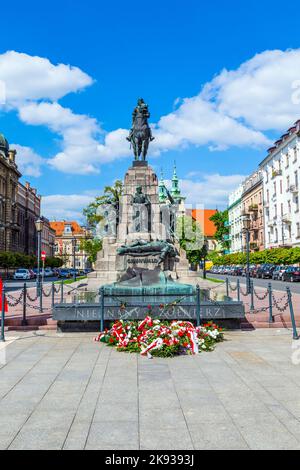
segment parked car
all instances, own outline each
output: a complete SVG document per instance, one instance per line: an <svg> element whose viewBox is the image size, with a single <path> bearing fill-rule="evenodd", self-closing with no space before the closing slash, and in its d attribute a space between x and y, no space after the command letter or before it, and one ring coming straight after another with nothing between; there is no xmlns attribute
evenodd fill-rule
<svg viewBox="0 0 300 470"><path fill-rule="evenodd" d="M258 266L254 265L255 266L251 266L250 271L250 277L255 278L257 277L257 274Z"/></svg>
<svg viewBox="0 0 300 470"><path fill-rule="evenodd" d="M270 280L272 277L273 272L275 268L275 266L271 265L262 265L257 269L256 273L256 277L258 278L265 279L269 278Z"/></svg>
<svg viewBox="0 0 300 470"><path fill-rule="evenodd" d="M300 268L298 267L288 267L285 271L282 276L282 280L284 281L295 282L300 281Z"/></svg>
<svg viewBox="0 0 300 470"><path fill-rule="evenodd" d="M273 280L282 280L283 273L286 271L287 267L283 266L276 266L276 267L273 272L272 277Z"/></svg>
<svg viewBox="0 0 300 470"><path fill-rule="evenodd" d="M51 268L45 268L44 273L44 277L53 277L54 275L54 274Z"/></svg>
<svg viewBox="0 0 300 470"><path fill-rule="evenodd" d="M59 278L63 278L68 279L72 277L72 275L71 275L69 270L67 269L60 269L59 272L58 278L59 276Z"/></svg>
<svg viewBox="0 0 300 470"><path fill-rule="evenodd" d="M31 279L31 275L29 269L17 269L14 274L13 278L15 279L13 280L29 280Z"/></svg>
<svg viewBox="0 0 300 470"><path fill-rule="evenodd" d="M233 273L231 273L235 276L242 276L243 271L243 267L239 266L235 266L233 269Z"/></svg>

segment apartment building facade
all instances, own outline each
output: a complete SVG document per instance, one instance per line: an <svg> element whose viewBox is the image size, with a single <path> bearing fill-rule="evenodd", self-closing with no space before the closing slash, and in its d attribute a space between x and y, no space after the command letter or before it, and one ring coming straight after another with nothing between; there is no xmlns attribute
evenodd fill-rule
<svg viewBox="0 0 300 470"><path fill-rule="evenodd" d="M286 247L300 247L300 224L299 201L300 135L300 119L269 149L267 156L260 165L263 175L264 199L265 225L265 244L266 248Z"/></svg>
<svg viewBox="0 0 300 470"><path fill-rule="evenodd" d="M243 248L242 229L243 229L242 216L242 210L243 208L242 203L243 185L241 185L229 195L229 201L228 216L230 235L230 253L242 252Z"/></svg>
<svg viewBox="0 0 300 470"><path fill-rule="evenodd" d="M242 251L246 251L246 243L247 245L245 228L249 229L250 239L250 249L252 252L265 250L265 236L264 213L264 209L263 202L264 198L263 179L263 173L261 169L259 169L249 176L243 183L243 190L241 198L242 208L241 221L242 243Z"/></svg>
<svg viewBox="0 0 300 470"><path fill-rule="evenodd" d="M20 227L18 223L17 202L17 192L18 180L21 175L18 169L15 161L16 151L10 149L9 144L5 137L0 133L0 251L18 251Z"/></svg>
<svg viewBox="0 0 300 470"><path fill-rule="evenodd" d="M50 223L50 227L55 231L55 256L61 257L64 261L64 267L69 268L84 269L89 268L90 266L87 253L81 248L81 240L91 239L91 234L86 228L82 227L75 221L55 221Z"/></svg>

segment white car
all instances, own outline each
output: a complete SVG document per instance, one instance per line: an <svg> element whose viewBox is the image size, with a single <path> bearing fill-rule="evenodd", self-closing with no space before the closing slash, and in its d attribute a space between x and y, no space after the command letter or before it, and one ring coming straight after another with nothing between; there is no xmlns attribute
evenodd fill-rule
<svg viewBox="0 0 300 470"><path fill-rule="evenodd" d="M15 271L14 276L14 280L29 280L31 279L31 275L29 270L27 269L19 269Z"/></svg>
<svg viewBox="0 0 300 470"><path fill-rule="evenodd" d="M51 268L45 268L44 273L44 277L53 277L54 275L53 270L52 272Z"/></svg>

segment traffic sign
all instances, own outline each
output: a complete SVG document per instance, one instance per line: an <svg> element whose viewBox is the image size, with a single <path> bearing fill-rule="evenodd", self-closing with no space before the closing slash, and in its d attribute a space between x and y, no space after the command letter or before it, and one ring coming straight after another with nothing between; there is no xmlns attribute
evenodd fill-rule
<svg viewBox="0 0 300 470"><path fill-rule="evenodd" d="M44 261L46 258L46 253L47 252L43 251L41 253L41 259Z"/></svg>

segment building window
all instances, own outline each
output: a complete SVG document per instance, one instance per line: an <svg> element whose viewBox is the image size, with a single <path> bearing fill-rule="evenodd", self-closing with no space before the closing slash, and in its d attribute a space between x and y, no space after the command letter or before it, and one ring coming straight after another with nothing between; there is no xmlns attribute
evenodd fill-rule
<svg viewBox="0 0 300 470"><path fill-rule="evenodd" d="M294 174L295 178L295 185L297 189L298 187L298 173L296 170Z"/></svg>
<svg viewBox="0 0 300 470"><path fill-rule="evenodd" d="M297 147L296 145L293 149L294 158L293 162L294 164L297 160Z"/></svg>
<svg viewBox="0 0 300 470"><path fill-rule="evenodd" d="M295 200L296 212L299 212L299 197L297 196L296 195Z"/></svg>
<svg viewBox="0 0 300 470"><path fill-rule="evenodd" d="M290 178L288 175L286 178L287 191L289 191L290 185Z"/></svg>
<svg viewBox="0 0 300 470"><path fill-rule="evenodd" d="M287 154L286 157L286 168L290 167L289 166L289 154Z"/></svg>
<svg viewBox="0 0 300 470"><path fill-rule="evenodd" d="M299 221L296 225L297 229L297 238L300 238L300 225Z"/></svg>
<svg viewBox="0 0 300 470"><path fill-rule="evenodd" d="M280 180L280 194L284 193L283 192L283 187L282 180Z"/></svg>

